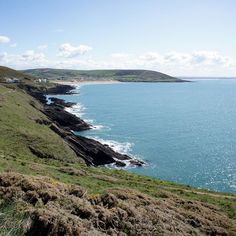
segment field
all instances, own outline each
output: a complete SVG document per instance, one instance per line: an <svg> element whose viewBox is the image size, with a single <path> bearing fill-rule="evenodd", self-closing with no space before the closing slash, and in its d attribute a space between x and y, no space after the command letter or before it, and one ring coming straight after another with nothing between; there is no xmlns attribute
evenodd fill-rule
<svg viewBox="0 0 236 236"><path fill-rule="evenodd" d="M183 80L164 74L159 72L147 70L87 70L89 71L83 70L74 70L52 69L33 69L31 70L25 70L24 73L34 76L37 76L43 78L47 78L51 80L76 80L80 81L107 80L113 80L123 82L183 82Z"/></svg>

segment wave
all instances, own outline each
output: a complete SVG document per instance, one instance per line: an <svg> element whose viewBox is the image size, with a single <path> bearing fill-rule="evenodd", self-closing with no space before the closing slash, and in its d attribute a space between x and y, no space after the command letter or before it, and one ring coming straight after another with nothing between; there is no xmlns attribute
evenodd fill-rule
<svg viewBox="0 0 236 236"><path fill-rule="evenodd" d="M87 137L96 140L105 145L107 145L116 152L130 156L132 160L127 160L121 160L123 161L113 158L117 161L123 162L125 165L124 167L120 167L116 166L116 163L109 164L105 165L106 167L118 169L126 169L137 168L137 166L131 163L133 162L130 161L133 160L138 160L143 161L143 159L138 156L131 154L132 149L134 145L134 143L126 142L120 142L113 140L107 140L97 137L91 136L93 137ZM148 163L145 161L143 166L148 166Z"/></svg>
<svg viewBox="0 0 236 236"><path fill-rule="evenodd" d="M52 103L51 98L53 97L50 95L46 95L46 104L49 105Z"/></svg>
<svg viewBox="0 0 236 236"><path fill-rule="evenodd" d="M233 184L229 186L231 187L231 188L235 190L236 190L236 185L234 184Z"/></svg>
<svg viewBox="0 0 236 236"><path fill-rule="evenodd" d="M67 95L71 95L69 96L73 95L72 96L74 95L78 95L79 91L81 87L81 85L76 84L72 84L74 85L70 85L74 87L74 89L70 90L70 93L72 93Z"/></svg>
<svg viewBox="0 0 236 236"><path fill-rule="evenodd" d="M108 127L101 125L92 125L92 129L97 130L101 130Z"/></svg>
<svg viewBox="0 0 236 236"><path fill-rule="evenodd" d="M78 117L80 118L85 114L84 112L85 108L82 104L78 103L70 107L65 108L66 111L73 114Z"/></svg>
<svg viewBox="0 0 236 236"><path fill-rule="evenodd" d="M129 142L120 142L112 140L107 140L94 136L96 137L92 136L94 137L88 137L94 139L105 145L107 145L111 148L116 152L118 152L122 154L125 154L130 155L130 154L132 150L132 146L133 148L134 144Z"/></svg>
<svg viewBox="0 0 236 236"><path fill-rule="evenodd" d="M97 130L98 130L105 129L103 128L109 129L109 127L99 124L95 124L97 123L92 119L83 119L84 114L85 116L85 112L84 112L86 109L82 104L78 103L72 106L73 107L65 108L66 111L75 115L80 118L82 118L84 121L92 126L92 129Z"/></svg>
<svg viewBox="0 0 236 236"><path fill-rule="evenodd" d="M132 159L141 160L143 160L141 158L133 155L131 153L134 144L129 142L120 142L113 140L106 140L96 136L90 136L92 137L87 137L96 140L103 144L108 146L116 152L126 155L130 156ZM85 108L82 104L78 103L69 108L65 108L65 110L83 119L84 112L86 108ZM84 121L90 124L91 124L93 130L100 130L106 128L106 129L110 129L109 127L98 124L92 119L84 119ZM116 163L105 165L107 167L122 169L125 168L132 168L137 167L131 164L130 160L122 160L122 161L125 165L125 167L118 167L114 164ZM116 160L119 161L121 160Z"/></svg>

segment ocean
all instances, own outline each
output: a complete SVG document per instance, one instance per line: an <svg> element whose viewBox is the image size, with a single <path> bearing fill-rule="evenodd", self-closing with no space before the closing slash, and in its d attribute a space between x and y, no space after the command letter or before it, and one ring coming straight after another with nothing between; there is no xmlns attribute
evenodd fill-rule
<svg viewBox="0 0 236 236"><path fill-rule="evenodd" d="M67 101L75 102L78 104L68 110L95 126L92 130L81 132L79 134L87 137L94 138L109 145L118 152L125 153L143 160L147 163L144 167L125 167L128 171L198 187L212 190L236 193L236 80L230 79L195 80L191 83L129 83L84 85L76 88L80 94L56 96Z"/></svg>

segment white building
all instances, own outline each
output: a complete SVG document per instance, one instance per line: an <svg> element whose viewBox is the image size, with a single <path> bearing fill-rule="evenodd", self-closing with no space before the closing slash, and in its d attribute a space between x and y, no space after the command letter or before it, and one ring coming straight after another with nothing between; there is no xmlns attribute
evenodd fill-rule
<svg viewBox="0 0 236 236"><path fill-rule="evenodd" d="M47 79L38 79L38 82L41 83L47 83Z"/></svg>
<svg viewBox="0 0 236 236"><path fill-rule="evenodd" d="M8 83L13 83L13 80L10 78L5 78L5 82Z"/></svg>
<svg viewBox="0 0 236 236"><path fill-rule="evenodd" d="M16 78L10 78L6 77L5 80L6 83L18 83L20 80Z"/></svg>

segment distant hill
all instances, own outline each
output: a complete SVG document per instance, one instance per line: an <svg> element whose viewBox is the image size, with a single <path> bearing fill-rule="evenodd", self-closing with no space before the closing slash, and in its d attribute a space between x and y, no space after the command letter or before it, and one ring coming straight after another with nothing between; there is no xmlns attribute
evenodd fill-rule
<svg viewBox="0 0 236 236"><path fill-rule="evenodd" d="M43 69L36 69L24 70L23 72L31 75L45 78L53 80L77 80L81 81L86 80L114 80L124 82L183 82L185 81L159 72L147 70L77 70L59 69L55 69L45 68Z"/></svg>

